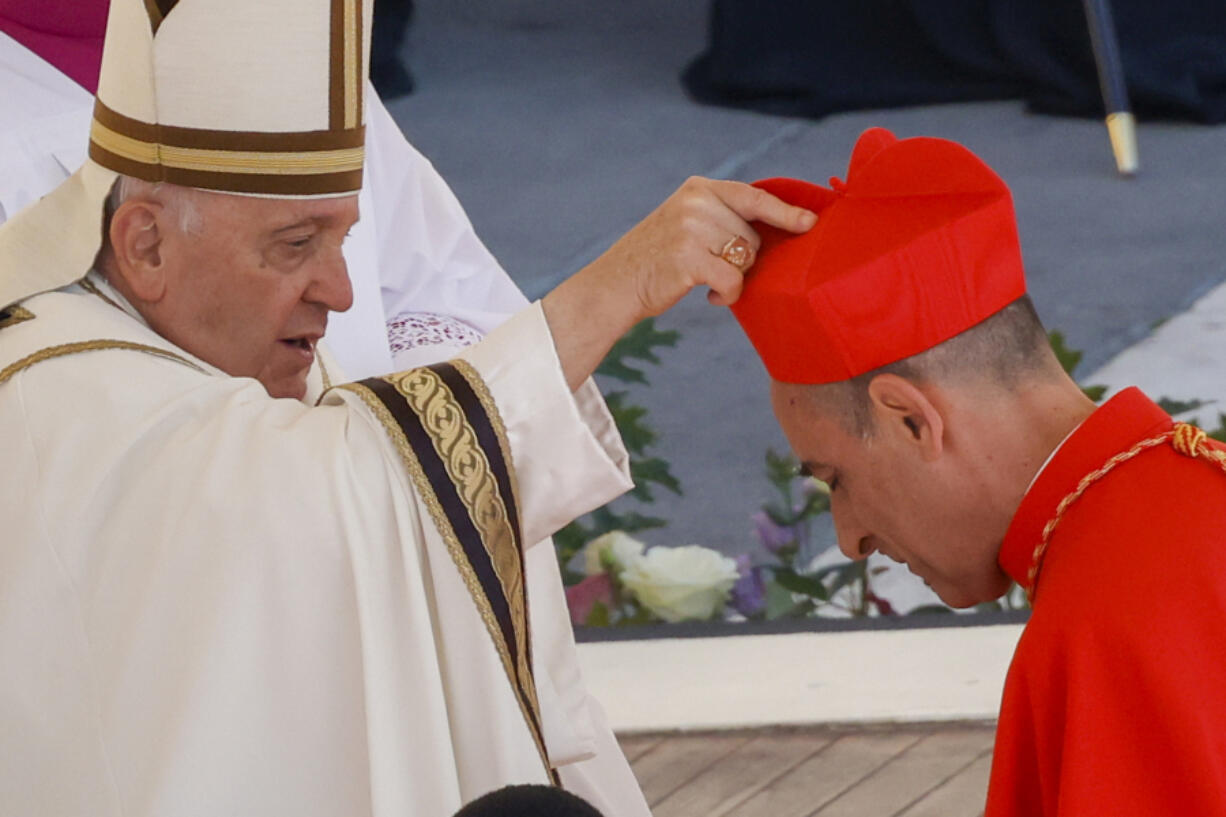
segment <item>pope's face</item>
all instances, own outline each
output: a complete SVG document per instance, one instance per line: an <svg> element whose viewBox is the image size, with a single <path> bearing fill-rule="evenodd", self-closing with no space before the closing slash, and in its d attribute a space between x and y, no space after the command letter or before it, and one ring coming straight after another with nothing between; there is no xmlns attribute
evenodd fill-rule
<svg viewBox="0 0 1226 817"><path fill-rule="evenodd" d="M802 466L829 486L832 514L840 548L850 559L863 559L876 550L905 565L952 607L965 607L1000 597L1011 583L997 563L1000 541L1008 522L983 511L992 504L981 495L982 487L971 484L960 472L955 455L949 454L935 461L920 455L904 438L875 429L867 440L848 432L838 418L824 411L805 394L805 387L772 382L772 402L778 420Z"/></svg>
<svg viewBox="0 0 1226 817"><path fill-rule="evenodd" d="M166 222L160 249L165 266L166 293L154 329L199 357L232 375L258 378L271 396L302 399L306 390L306 377L315 359L315 347L326 331L329 311L346 311L354 299L341 249L344 238L358 217L357 196L307 200L269 199L196 192L191 195L199 217L197 228Z"/></svg>

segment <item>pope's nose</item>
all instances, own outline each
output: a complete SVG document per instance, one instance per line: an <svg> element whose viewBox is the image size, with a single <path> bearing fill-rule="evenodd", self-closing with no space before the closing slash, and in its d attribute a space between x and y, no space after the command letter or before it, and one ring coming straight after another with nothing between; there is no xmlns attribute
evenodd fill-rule
<svg viewBox="0 0 1226 817"><path fill-rule="evenodd" d="M330 311L343 312L351 308L354 298L352 286L343 257L338 258L324 264L315 277L310 287L304 295L305 300L323 305Z"/></svg>

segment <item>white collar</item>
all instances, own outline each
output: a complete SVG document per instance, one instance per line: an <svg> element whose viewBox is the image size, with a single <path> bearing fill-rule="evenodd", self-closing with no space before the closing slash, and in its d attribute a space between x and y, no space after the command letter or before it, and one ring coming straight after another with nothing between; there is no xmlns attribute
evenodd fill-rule
<svg viewBox="0 0 1226 817"><path fill-rule="evenodd" d="M1085 421L1083 420L1072 429L1051 452L1036 473L1030 482L1026 490L1026 494L1031 490L1041 474L1051 462L1060 449L1076 432Z"/></svg>

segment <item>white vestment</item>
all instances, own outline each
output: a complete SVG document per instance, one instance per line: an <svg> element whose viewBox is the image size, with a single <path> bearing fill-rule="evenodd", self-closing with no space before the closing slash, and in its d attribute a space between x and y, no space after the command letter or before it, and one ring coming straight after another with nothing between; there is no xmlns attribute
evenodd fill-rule
<svg viewBox="0 0 1226 817"><path fill-rule="evenodd" d="M455 196L429 162L408 143L372 89L368 86L366 182L358 200L361 216L344 248L354 289L354 308L330 317L328 341L340 364L333 367L333 379L359 378L439 360L457 352L473 337L455 337L465 327L488 333L527 302L477 237ZM565 786L592 801L610 817L646 815L646 804L597 703L588 696L583 685L556 558L549 542L528 548L526 556L536 680L548 750ZM85 160L93 98L87 91L20 44L0 32L0 206L0 222L55 187ZM8 426L0 426L0 468L15 443ZM389 326L411 325L393 354L384 322ZM520 411L534 403L537 386L528 386ZM8 731L7 705L0 700L0 731ZM431 334L419 328L439 315L441 328ZM129 387L117 374L107 382L121 390ZM567 464L566 473L581 471L581 463ZM68 366L89 366L89 357ZM10 814L1 796L0 814ZM499 778L497 764L489 773Z"/></svg>
<svg viewBox="0 0 1226 817"><path fill-rule="evenodd" d="M0 515L4 520L0 564L0 814L62 815L449 815L464 802L502 784L548 780L547 770L473 594L389 430L354 391L332 389L318 406L269 397L257 381L227 376L171 345L120 308L77 286L27 299L0 332ZM571 518L629 488L626 453L592 383L569 394L539 305L522 312L464 355L497 404L518 483L518 504L524 542L540 541ZM562 752L604 751L603 782L618 786L590 788L599 758L560 767L564 784L614 814L647 814L628 767L574 680L538 666L545 743ZM556 578L540 594L529 575L533 614L562 592ZM538 615L533 643L557 638L558 622ZM551 551L535 545L526 557L554 567ZM55 356L82 341L93 347Z"/></svg>

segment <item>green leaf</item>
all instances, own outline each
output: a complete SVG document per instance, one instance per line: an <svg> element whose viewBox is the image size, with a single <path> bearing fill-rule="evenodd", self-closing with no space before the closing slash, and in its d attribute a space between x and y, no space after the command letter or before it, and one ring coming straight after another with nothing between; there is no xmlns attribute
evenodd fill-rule
<svg viewBox="0 0 1226 817"><path fill-rule="evenodd" d="M1220 442L1226 442L1226 414L1219 413L1218 418L1219 425L1218 429L1212 432L1208 432L1209 437Z"/></svg>
<svg viewBox="0 0 1226 817"><path fill-rule="evenodd" d="M769 621L792 615L796 612L801 605L796 601L791 592L773 580L766 584L765 593L765 616Z"/></svg>
<svg viewBox="0 0 1226 817"><path fill-rule="evenodd" d="M1048 336L1050 344L1058 360L1065 371L1071 376L1082 359L1082 352L1067 346L1062 331L1051 331Z"/></svg>
<svg viewBox="0 0 1226 817"><path fill-rule="evenodd" d="M604 603L600 601L595 601L584 624L588 626L608 627L612 624L611 615L609 610Z"/></svg>
<svg viewBox="0 0 1226 817"><path fill-rule="evenodd" d="M640 360L657 365L660 361L653 350L659 347L674 347L680 336L678 332L673 330L656 330L654 318L648 318L635 326L614 344L606 358L597 369L597 374L626 382L647 383L647 379L642 369L628 365L627 360Z"/></svg>
<svg viewBox="0 0 1226 817"><path fill-rule="evenodd" d="M1101 385L1093 385L1091 386L1082 387L1083 393L1092 401L1096 403L1100 401L1107 390L1107 386Z"/></svg>
<svg viewBox="0 0 1226 817"><path fill-rule="evenodd" d="M1054 353L1064 370L1072 377L1084 354L1079 350L1067 346L1063 333L1059 331L1053 331L1049 333L1049 341ZM1092 401L1099 402L1107 390L1106 386L1100 385L1082 386L1083 393Z"/></svg>
<svg viewBox="0 0 1226 817"><path fill-rule="evenodd" d="M642 371L625 365L621 360L607 359L595 370L598 374L619 380L623 382L647 384L648 380Z"/></svg>
<svg viewBox="0 0 1226 817"><path fill-rule="evenodd" d="M801 519L801 515L789 509L785 510L781 508L776 503L767 503L762 506L762 510L773 523L781 527L789 527L797 523Z"/></svg>
<svg viewBox="0 0 1226 817"><path fill-rule="evenodd" d="M553 534L553 540L559 564L566 570L566 566L571 560L585 545L594 536L589 534L588 530L578 522L572 522ZM569 584L574 582L565 582Z"/></svg>
<svg viewBox="0 0 1226 817"><path fill-rule="evenodd" d="M659 620L645 607L635 603L632 611L625 615L617 622L619 626L635 626L649 624Z"/></svg>
<svg viewBox="0 0 1226 817"><path fill-rule="evenodd" d="M808 518L817 516L830 510L830 498L828 494L821 492L814 492L810 494L798 515L803 518Z"/></svg>
<svg viewBox="0 0 1226 817"><path fill-rule="evenodd" d="M857 581L863 584L865 570L863 562L854 562L846 564L836 565L818 573L828 573L834 576L834 581L829 587L829 592L831 596L843 588Z"/></svg>
<svg viewBox="0 0 1226 817"><path fill-rule="evenodd" d="M592 538L613 530L620 530L630 533L644 530L660 528L667 525L666 520L657 517L647 516L633 511L622 513L614 512L606 505L594 511L590 516L593 526Z"/></svg>
<svg viewBox="0 0 1226 817"><path fill-rule="evenodd" d="M585 574L570 569L561 565L560 570L561 576L564 587L569 587L580 582L586 578Z"/></svg>
<svg viewBox="0 0 1226 817"><path fill-rule="evenodd" d="M616 391L605 396L606 403L627 449L631 454L640 455L657 439L657 434L642 421L648 412L644 407L626 404L626 392Z"/></svg>
<svg viewBox="0 0 1226 817"><path fill-rule="evenodd" d="M649 485L654 484L662 486L678 496L682 494L681 485L671 472L669 463L661 458L654 458L632 460L630 464L630 473L635 484L632 495L641 500L650 502L654 500Z"/></svg>
<svg viewBox="0 0 1226 817"><path fill-rule="evenodd" d="M997 612L1003 610L1001 603L998 601L990 601L977 604L974 609L976 613Z"/></svg>
<svg viewBox="0 0 1226 817"><path fill-rule="evenodd" d="M1162 397L1157 402L1158 406L1170 415L1176 415L1199 408L1206 405L1206 401L1198 399L1193 399L1186 401L1182 401L1166 397Z"/></svg>
<svg viewBox="0 0 1226 817"><path fill-rule="evenodd" d="M769 448L765 454L766 472L768 480L777 487L783 489L790 485L797 478L799 471L799 463L792 455L780 455L773 448Z"/></svg>
<svg viewBox="0 0 1226 817"><path fill-rule="evenodd" d="M773 577L774 581L784 588L792 592L816 598L823 601L829 601L830 594L823 582L815 577L799 574L789 569L782 568L775 570Z"/></svg>

